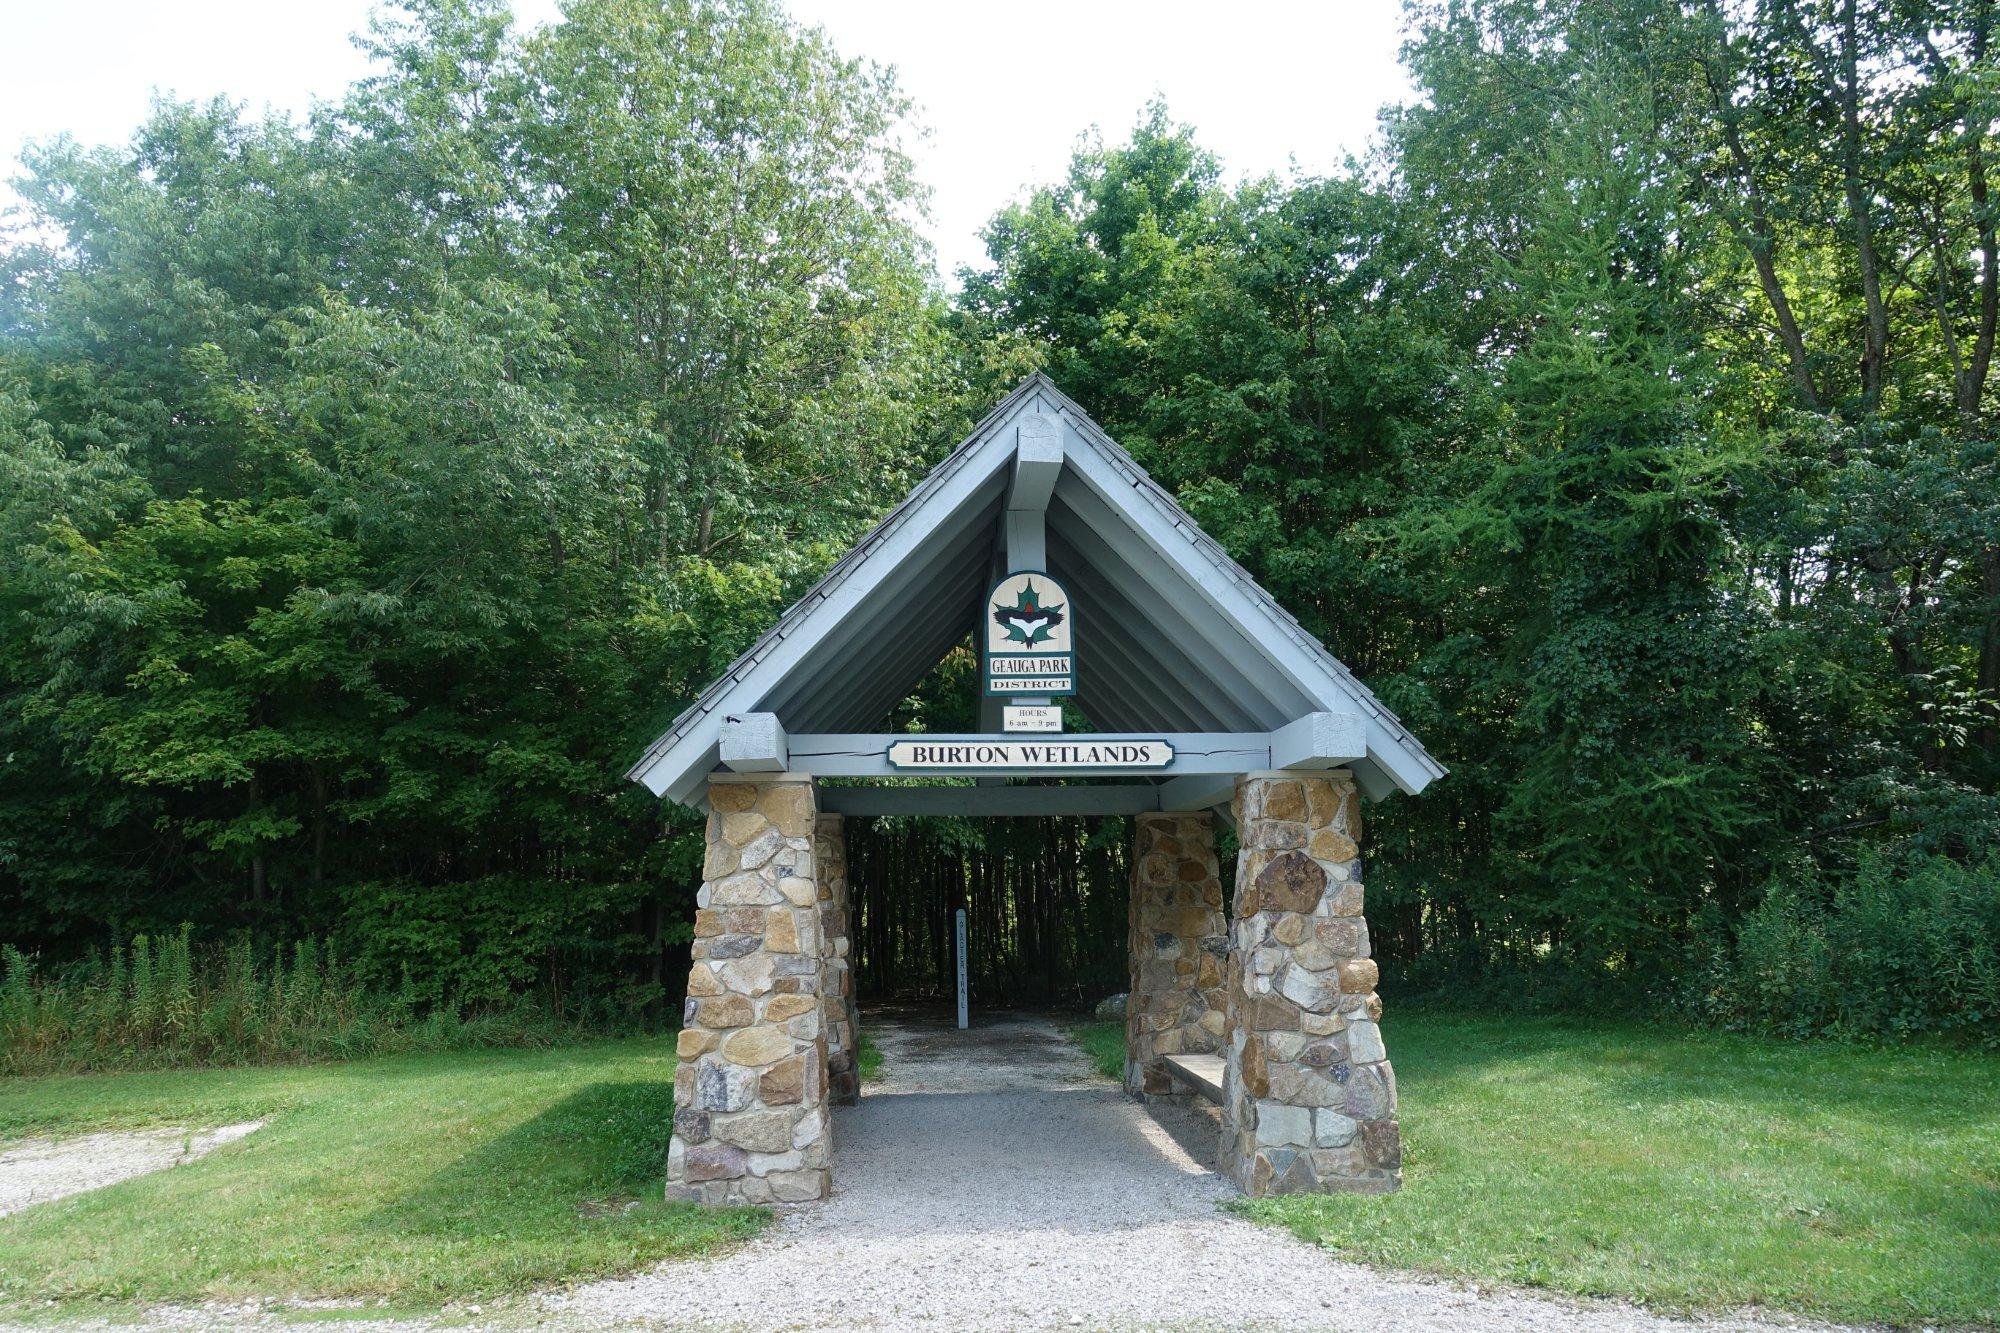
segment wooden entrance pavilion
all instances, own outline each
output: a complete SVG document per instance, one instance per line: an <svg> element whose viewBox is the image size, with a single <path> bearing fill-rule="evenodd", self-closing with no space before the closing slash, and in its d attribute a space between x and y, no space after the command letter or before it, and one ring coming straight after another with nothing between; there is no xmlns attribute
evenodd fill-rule
<svg viewBox="0 0 2000 1333"><path fill-rule="evenodd" d="M1224 553L1078 406L1038 374L1013 391L914 491L689 707L628 774L657 794L708 813L708 838L678 1075L669 1192L715 1204L823 1198L831 1182L833 1105L854 1099L857 1016L848 956L844 815L1134 815L1127 1086L1137 1096L1170 1092L1164 1057L1205 1051L1223 1056L1221 1164L1246 1193L1395 1188L1401 1175L1393 1073L1383 1047L1362 895L1360 799L1419 792L1445 771L1372 694ZM982 733L957 737L870 732L969 631L982 649ZM1240 845L1233 910L1225 915L1213 838L1217 819L1233 822ZM1063 697L1100 732L1056 732Z"/></svg>

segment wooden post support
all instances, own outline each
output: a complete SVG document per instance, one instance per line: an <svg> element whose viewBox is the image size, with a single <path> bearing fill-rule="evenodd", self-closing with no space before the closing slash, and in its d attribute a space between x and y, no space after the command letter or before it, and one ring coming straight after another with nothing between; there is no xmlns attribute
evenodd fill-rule
<svg viewBox="0 0 2000 1333"><path fill-rule="evenodd" d="M757 773L785 771L790 765L787 734L774 713L752 712L733 715L725 719L719 738L719 757L724 766L736 772Z"/></svg>

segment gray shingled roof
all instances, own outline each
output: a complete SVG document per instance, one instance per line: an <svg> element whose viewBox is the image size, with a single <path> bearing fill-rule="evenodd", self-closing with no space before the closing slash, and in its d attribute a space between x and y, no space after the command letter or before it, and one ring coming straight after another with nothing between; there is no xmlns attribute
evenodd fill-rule
<svg viewBox="0 0 2000 1333"><path fill-rule="evenodd" d="M1078 705L1099 724L1123 730L1220 730L1219 721L1273 727L1314 708L1359 711L1368 722L1371 758L1356 769L1375 795L1396 787L1412 793L1446 772L1385 706L1263 589L1047 376L1035 374L1008 395L922 482L682 713L627 774L658 791L688 800L715 763L713 738L730 712L775 711L790 732L849 731L873 726L972 628L987 581L1012 454L1012 422L1029 411L1059 415L1086 449L1067 460L1049 511L1050 563L1080 602ZM1181 593L1226 607L1243 631L1227 652L1196 645Z"/></svg>

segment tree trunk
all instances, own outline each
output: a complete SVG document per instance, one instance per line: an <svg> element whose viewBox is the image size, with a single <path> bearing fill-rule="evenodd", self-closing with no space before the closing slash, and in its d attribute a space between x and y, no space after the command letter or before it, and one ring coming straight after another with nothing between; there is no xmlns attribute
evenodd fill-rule
<svg viewBox="0 0 2000 1333"><path fill-rule="evenodd" d="M1886 352L1887 321L1873 232L1872 193L1861 177L1860 84L1858 70L1857 0L1845 0L1842 12L1840 61L1841 65L1842 165L1843 187L1851 223L1865 308L1862 355L1860 365L1863 394L1867 407L1873 409L1880 401Z"/></svg>
<svg viewBox="0 0 2000 1333"><path fill-rule="evenodd" d="M268 867L266 850L260 838L252 842L252 849L250 861L251 895L253 904L260 906L265 903L268 887ZM253 775L248 785L246 809L246 814L255 814L260 810L262 803L262 792L261 779Z"/></svg>
<svg viewBox="0 0 2000 1333"><path fill-rule="evenodd" d="M1723 131L1723 139L1742 190L1742 202L1748 217L1730 216L1730 227L1751 259L1760 289L1772 311L1798 400L1808 412L1825 413L1825 399L1813 378L1804 336L1775 263L1775 233L1765 195L1756 179L1755 166L1744 142L1734 100L1735 70L1729 59L1727 23L1716 0L1708 0L1708 10L1716 34L1717 54L1701 62L1709 84L1712 105Z"/></svg>
<svg viewBox="0 0 2000 1333"><path fill-rule="evenodd" d="M2000 759L2000 546L1988 546L1980 555L1981 586L1985 602L1979 649L1976 684L1985 714L1985 720L1977 732L1979 747L1989 759Z"/></svg>

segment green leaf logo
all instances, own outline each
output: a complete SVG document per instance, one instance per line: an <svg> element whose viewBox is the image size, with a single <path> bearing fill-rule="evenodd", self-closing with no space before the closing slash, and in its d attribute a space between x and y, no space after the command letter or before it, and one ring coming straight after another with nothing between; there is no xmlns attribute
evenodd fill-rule
<svg viewBox="0 0 2000 1333"><path fill-rule="evenodd" d="M1012 607L994 605L993 620L1004 629L1006 641L1032 647L1053 638L1053 629L1064 622L1064 608L1061 604L1043 605L1035 585L1030 581L1021 591Z"/></svg>

